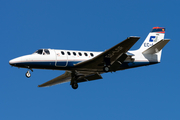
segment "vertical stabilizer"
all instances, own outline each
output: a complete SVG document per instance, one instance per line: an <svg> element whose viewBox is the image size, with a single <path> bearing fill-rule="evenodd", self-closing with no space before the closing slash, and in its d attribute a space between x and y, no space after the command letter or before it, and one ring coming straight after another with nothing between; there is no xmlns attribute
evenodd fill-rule
<svg viewBox="0 0 180 120"><path fill-rule="evenodd" d="M161 40L164 39L165 32L165 28L163 27L153 27L153 28L146 38L145 40L139 49L139 50L143 52L144 51L152 46Z"/></svg>

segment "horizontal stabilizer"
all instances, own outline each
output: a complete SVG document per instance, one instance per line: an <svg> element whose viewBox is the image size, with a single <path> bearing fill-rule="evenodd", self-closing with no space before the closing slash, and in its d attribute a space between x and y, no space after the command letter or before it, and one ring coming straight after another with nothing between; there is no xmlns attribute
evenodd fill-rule
<svg viewBox="0 0 180 120"><path fill-rule="evenodd" d="M141 53L146 54L153 54L157 53L162 50L162 48L171 40L169 39L164 39L162 40L161 40L157 43L149 48L143 52Z"/></svg>

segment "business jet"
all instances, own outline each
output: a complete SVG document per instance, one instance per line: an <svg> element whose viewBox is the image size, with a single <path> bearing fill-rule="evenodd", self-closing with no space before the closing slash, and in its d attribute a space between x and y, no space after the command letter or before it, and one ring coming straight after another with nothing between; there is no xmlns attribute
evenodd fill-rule
<svg viewBox="0 0 180 120"><path fill-rule="evenodd" d="M54 49L40 49L36 51L32 54L23 56L10 60L9 63L12 67L13 66L20 68L27 68L28 70L25 75L29 78L31 75L30 71L34 72L33 69L41 69L62 70L66 71L65 73L53 79L38 86L39 87L45 87L63 83L69 82L73 89L78 89L78 83L83 82L91 81L93 80L102 79L101 74L109 72L116 72L116 71L128 69L143 66L151 65L159 63L161 59L162 49L171 39L164 39L165 32L165 28L161 27L153 27L153 28L144 41L140 48L136 50L128 50L141 38L134 36L129 37L123 41L109 49L102 52L83 51Z"/></svg>

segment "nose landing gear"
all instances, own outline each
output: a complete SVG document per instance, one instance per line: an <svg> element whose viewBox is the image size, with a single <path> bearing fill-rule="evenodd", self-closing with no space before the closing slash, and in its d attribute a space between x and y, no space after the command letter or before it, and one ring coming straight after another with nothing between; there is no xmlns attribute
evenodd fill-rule
<svg viewBox="0 0 180 120"><path fill-rule="evenodd" d="M28 78L32 77L31 76L31 74L29 70L25 73L25 76ZM33 70L31 68L30 70L33 72Z"/></svg>
<svg viewBox="0 0 180 120"><path fill-rule="evenodd" d="M26 75L27 78L30 78L31 76L31 74L28 70L25 75Z"/></svg>

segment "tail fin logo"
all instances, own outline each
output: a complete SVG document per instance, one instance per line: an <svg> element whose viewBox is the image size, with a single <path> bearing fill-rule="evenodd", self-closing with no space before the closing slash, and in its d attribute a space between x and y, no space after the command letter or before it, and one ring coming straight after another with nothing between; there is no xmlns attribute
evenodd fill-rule
<svg viewBox="0 0 180 120"><path fill-rule="evenodd" d="M157 41L156 36L151 36L149 40L149 42L156 42Z"/></svg>
<svg viewBox="0 0 180 120"><path fill-rule="evenodd" d="M149 47L153 46L153 43L156 42L157 42L157 40L158 36L150 36L149 41L150 42L144 43L144 47Z"/></svg>

